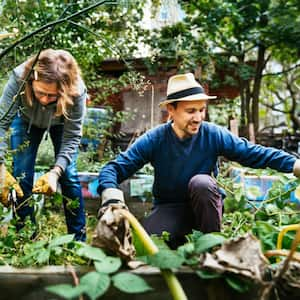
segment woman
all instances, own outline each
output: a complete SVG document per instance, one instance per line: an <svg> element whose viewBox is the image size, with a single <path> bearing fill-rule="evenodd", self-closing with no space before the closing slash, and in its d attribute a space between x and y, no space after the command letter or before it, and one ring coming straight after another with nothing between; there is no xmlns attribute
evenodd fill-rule
<svg viewBox="0 0 300 300"><path fill-rule="evenodd" d="M17 190L17 212L19 229L23 224L24 220L28 215L34 222L33 208L26 203L19 205L33 193L51 194L57 191L57 182L61 184L62 195L69 199L78 200L79 204L77 208L71 211L67 208L64 200L64 207L68 232L75 233L75 240L85 240L86 236L85 229L85 214L81 188L76 169L76 155L81 137L83 120L87 95L86 88L80 74L80 70L75 60L69 52L62 50L47 49L42 51L38 57L35 56L14 69L4 89L0 102L0 137L3 141L10 126L12 128L11 139L11 146L13 150L17 150L13 156L13 178L20 178L20 185L24 195ZM34 168L37 152L45 132L47 138L50 134L55 154L55 164L50 171L38 179L33 188ZM2 142L0 152L0 156L3 162L6 144ZM19 97L14 97L22 85L24 88Z"/></svg>

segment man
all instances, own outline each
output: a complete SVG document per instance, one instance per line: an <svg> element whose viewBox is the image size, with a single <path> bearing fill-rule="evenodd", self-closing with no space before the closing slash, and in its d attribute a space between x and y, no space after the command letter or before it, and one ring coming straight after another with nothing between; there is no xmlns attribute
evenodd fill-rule
<svg viewBox="0 0 300 300"><path fill-rule="evenodd" d="M17 228L22 228L25 218L29 216L34 223L34 208L28 205L27 199L31 196L32 192L37 193L51 194L57 191L57 184L60 182L64 199L64 207L68 232L75 234L75 239L84 241L86 237L84 204L76 168L76 156L82 133L82 125L85 109L87 95L86 88L80 74L80 70L76 61L68 51L47 49L42 51L39 56L32 57L14 69L5 87L0 100L0 135L1 139L0 156L0 170L2 170L0 180L0 200L5 206L9 206L8 200L11 188L15 189L17 196L16 202ZM35 161L39 146L45 133L51 138L55 154L55 163L49 172L40 177L33 188L34 169ZM4 139L10 126L12 128L11 143L12 150L15 150L13 157L13 176L5 169L5 151L7 147ZM78 200L78 207L71 210L67 208L65 199ZM16 182L15 178L20 178L20 187Z"/></svg>
<svg viewBox="0 0 300 300"><path fill-rule="evenodd" d="M158 235L165 231L170 233L170 246L174 248L183 243L186 234L190 233L193 229L199 230L205 233L216 231L220 231L222 216L222 197L215 181L211 175L217 176L217 160L219 156L223 156L230 160L238 162L245 166L255 168L264 168L268 167L283 172L294 172L295 176L300 176L300 160L282 151L253 144L242 138L238 138L226 129L205 121L205 117L208 100L216 97L206 95L203 89L191 73L172 76L168 81L167 98L159 104L166 107L171 121L161 125L147 132L139 138L135 142L127 151L118 155L116 159L104 166L99 175L99 184L98 191L102 198L101 217L106 209L117 205L124 206L124 200L122 191L118 189L118 184L132 175L145 164L150 162L154 168L153 201L154 206L152 212L144 221L143 225L149 233Z"/></svg>

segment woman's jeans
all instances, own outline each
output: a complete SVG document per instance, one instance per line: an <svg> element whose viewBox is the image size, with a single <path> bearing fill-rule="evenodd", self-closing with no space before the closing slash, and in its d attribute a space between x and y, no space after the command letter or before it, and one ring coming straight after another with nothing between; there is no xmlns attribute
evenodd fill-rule
<svg viewBox="0 0 300 300"><path fill-rule="evenodd" d="M222 196L214 179L210 175L199 174L191 178L188 185L189 201L185 202L179 199L174 199L174 203L169 203L156 205L150 215L143 221L143 225L148 233L161 235L164 230L170 234L168 243L171 248L175 249L186 241L185 236L193 231L193 229L206 233L220 231L221 229L222 212L223 208Z"/></svg>
<svg viewBox="0 0 300 300"><path fill-rule="evenodd" d="M19 178L21 187L24 193L24 197L17 200L17 205L18 209L16 213L19 218L17 227L21 228L26 217L29 216L34 223L34 208L26 203L23 205L19 206L24 200L31 196L34 177L34 170L35 162L39 146L46 130L33 126L31 128L29 134L27 131L28 127L28 123L24 121L21 117L16 116L12 124L11 144L11 148L16 151L13 156L13 174L15 178ZM68 233L75 234L75 239L83 241L86 239L85 216L84 204L79 180L76 167L76 155L74 155L73 159L67 167L65 171L59 180L64 198L63 203ZM50 135L54 149L55 157L58 155L60 149L63 136L63 125L57 125L50 128ZM65 197L67 199L78 200L79 202L78 208L70 210L66 205Z"/></svg>

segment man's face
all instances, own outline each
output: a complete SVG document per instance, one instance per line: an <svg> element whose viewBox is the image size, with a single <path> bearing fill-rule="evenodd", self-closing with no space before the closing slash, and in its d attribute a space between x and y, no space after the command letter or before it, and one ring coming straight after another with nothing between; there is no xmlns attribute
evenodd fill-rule
<svg viewBox="0 0 300 300"><path fill-rule="evenodd" d="M170 104L167 105L167 109L169 114L173 121L172 126L176 134L180 138L185 138L190 137L198 133L200 126L202 122L205 118L207 105L207 100L198 100L196 101L181 101L177 102L177 107L175 108Z"/></svg>
<svg viewBox="0 0 300 300"><path fill-rule="evenodd" d="M57 101L58 97L59 97L57 83L53 82L54 83L46 83L42 81L33 80L32 85L33 91L34 93L36 98L42 105L46 105L51 103Z"/></svg>

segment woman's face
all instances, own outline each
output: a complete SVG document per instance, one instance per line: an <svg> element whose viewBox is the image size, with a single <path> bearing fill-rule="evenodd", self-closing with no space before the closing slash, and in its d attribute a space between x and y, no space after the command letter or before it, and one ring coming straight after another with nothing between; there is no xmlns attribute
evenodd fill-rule
<svg viewBox="0 0 300 300"><path fill-rule="evenodd" d="M42 105L47 105L58 100L58 96L59 97L57 84L56 82L50 83L42 82L44 81L33 80L32 85L33 91L36 98Z"/></svg>

